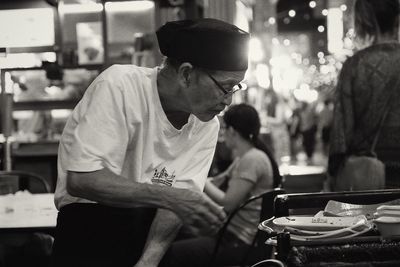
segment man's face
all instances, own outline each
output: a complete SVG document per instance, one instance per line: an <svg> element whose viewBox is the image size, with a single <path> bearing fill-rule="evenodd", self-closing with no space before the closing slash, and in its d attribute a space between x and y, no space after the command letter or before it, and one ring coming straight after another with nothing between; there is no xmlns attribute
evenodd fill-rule
<svg viewBox="0 0 400 267"><path fill-rule="evenodd" d="M197 78L192 87L187 96L189 101L190 108L190 112L202 121L208 121L212 119L228 106L232 101L232 94L238 89L238 84L244 79L245 71L230 72L220 71L211 73L202 69L197 68L195 70L197 74Z"/></svg>

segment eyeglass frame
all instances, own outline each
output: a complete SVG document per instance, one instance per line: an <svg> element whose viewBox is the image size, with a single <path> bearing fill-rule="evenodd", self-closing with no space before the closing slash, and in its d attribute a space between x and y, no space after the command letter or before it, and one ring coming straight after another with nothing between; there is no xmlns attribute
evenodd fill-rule
<svg viewBox="0 0 400 267"><path fill-rule="evenodd" d="M208 72L203 70L207 75L214 83L218 88L219 89L224 93L224 97L231 96L235 93L243 89L243 87L240 83L232 87L238 86L238 88L236 89L232 89L232 91L227 91L212 75Z"/></svg>

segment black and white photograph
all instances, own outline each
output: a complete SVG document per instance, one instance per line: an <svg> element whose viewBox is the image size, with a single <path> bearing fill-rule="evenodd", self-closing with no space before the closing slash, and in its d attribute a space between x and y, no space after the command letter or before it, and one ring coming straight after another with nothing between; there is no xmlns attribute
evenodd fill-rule
<svg viewBox="0 0 400 267"><path fill-rule="evenodd" d="M0 0L0 267L368 267L400 267L400 0Z"/></svg>

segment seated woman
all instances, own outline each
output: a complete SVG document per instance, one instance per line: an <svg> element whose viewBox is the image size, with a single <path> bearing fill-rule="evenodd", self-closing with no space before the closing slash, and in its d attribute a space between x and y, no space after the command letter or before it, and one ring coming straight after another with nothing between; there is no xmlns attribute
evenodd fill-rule
<svg viewBox="0 0 400 267"><path fill-rule="evenodd" d="M250 197L272 189L280 183L277 166L266 146L258 138L260 123L258 113L252 106L245 104L231 106L223 117L224 125L220 126L224 131L226 145L232 149L236 158L228 169L220 175L207 181L204 191L209 197L219 204L229 213ZM217 258L218 266L233 264L238 264L243 255L231 255L226 251L230 248L241 246L250 246L256 234L261 207L261 199L248 205L236 214L229 225L219 248ZM163 259L161 266L177 267L178 266L193 267L197 266L201 267L208 266L217 240L217 236L210 237L199 237L177 241L173 243ZM222 191L216 184L222 182L226 177L230 178L228 182L226 191ZM246 249L240 251L246 252Z"/></svg>

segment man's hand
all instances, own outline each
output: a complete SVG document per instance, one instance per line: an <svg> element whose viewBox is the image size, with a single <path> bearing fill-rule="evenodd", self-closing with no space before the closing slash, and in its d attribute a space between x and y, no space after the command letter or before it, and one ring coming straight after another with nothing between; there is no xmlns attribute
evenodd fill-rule
<svg viewBox="0 0 400 267"><path fill-rule="evenodd" d="M226 215L222 207L219 206L203 193L185 189L179 189L171 188L173 191L166 195L166 200L168 203L169 209L177 214L184 224L186 225L195 233L203 235L212 234L216 233L220 228L226 219Z"/></svg>

